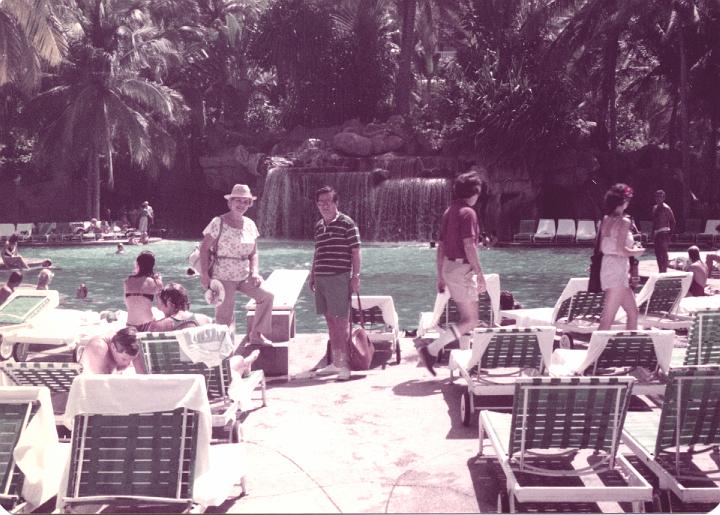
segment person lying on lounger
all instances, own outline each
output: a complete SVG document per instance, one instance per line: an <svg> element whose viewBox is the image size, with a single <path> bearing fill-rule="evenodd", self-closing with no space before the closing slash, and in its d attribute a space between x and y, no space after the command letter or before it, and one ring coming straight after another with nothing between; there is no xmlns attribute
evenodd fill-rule
<svg viewBox="0 0 720 515"><path fill-rule="evenodd" d="M177 283L170 283L162 289L158 295L158 307L165 315L164 319L150 322L148 330L152 332L169 331L173 331L179 329L212 323L212 319L206 315L189 312L190 304L186 289L181 285Z"/></svg>

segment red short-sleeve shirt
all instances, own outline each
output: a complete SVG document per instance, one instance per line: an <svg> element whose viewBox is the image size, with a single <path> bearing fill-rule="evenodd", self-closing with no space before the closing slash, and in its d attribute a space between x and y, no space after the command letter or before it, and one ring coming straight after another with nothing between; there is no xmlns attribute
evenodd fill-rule
<svg viewBox="0 0 720 515"><path fill-rule="evenodd" d="M474 209L461 200L456 200L446 209L441 220L440 229L440 239L442 242L445 255L450 259L466 259L463 243L464 238L472 238L475 246L477 246L479 241L479 229L477 215Z"/></svg>

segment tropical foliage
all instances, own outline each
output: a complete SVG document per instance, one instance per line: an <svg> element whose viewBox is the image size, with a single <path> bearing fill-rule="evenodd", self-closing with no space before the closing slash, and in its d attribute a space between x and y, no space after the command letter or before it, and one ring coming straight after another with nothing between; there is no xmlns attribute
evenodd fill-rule
<svg viewBox="0 0 720 515"><path fill-rule="evenodd" d="M0 4L0 122L0 158L12 176L25 174L29 155L39 163L51 161L58 172L87 178L88 214L98 213L101 195L109 195L116 178L138 170L152 177L178 168L176 156L181 154L186 175L198 174L198 157L241 142L261 148L295 126L328 126L354 118L367 122L403 113L409 133L416 135L407 148L423 152L475 153L489 166L522 167L541 177L553 173L552 159L571 149L612 157L601 159L604 174L615 178L621 153L651 145L669 151L668 167L678 179L686 207L693 195L710 199L720 194L718 167L718 132L720 128L720 4L715 0L60 0L3 0Z"/></svg>

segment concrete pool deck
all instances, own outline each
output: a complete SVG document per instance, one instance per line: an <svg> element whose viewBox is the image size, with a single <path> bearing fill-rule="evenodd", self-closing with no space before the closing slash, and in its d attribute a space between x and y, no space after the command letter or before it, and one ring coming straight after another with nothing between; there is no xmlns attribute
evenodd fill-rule
<svg viewBox="0 0 720 515"><path fill-rule="evenodd" d="M478 459L478 423L463 427L459 412L462 383L451 384L447 367L439 367L437 377L433 377L418 363L411 339L402 338L402 363L364 372L354 372L350 382L337 382L332 378L305 377L292 380L268 378L268 406L250 412L244 423L245 440L250 463L247 494L208 511L219 513L496 513L497 492L504 486L504 475L486 444L484 459ZM299 335L290 349L291 372L298 373L320 363L325 349L325 335ZM596 512L630 512L630 506L614 503L536 505L524 507L531 511ZM684 511L695 511L699 508L677 506Z"/></svg>

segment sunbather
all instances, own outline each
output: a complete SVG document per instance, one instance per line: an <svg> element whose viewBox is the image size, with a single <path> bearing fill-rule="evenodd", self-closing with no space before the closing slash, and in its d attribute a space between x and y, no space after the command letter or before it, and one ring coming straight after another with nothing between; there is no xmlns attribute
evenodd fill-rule
<svg viewBox="0 0 720 515"><path fill-rule="evenodd" d="M26 260L18 253L17 246L19 239L17 234L11 234L5 244L2 254L2 260L7 268L28 269L29 266Z"/></svg>
<svg viewBox="0 0 720 515"><path fill-rule="evenodd" d="M102 374L132 374L137 373L132 362L139 356L140 350L137 340L137 330L133 327L125 327L110 338L97 336L88 343L82 354L80 362L83 367L83 373Z"/></svg>
<svg viewBox="0 0 720 515"><path fill-rule="evenodd" d="M693 273L693 279L688 292L687 296L706 296L705 289L707 284L708 274L708 269L706 264L701 260L699 248L696 246L690 246L688 249L688 255L691 263L686 270Z"/></svg>
<svg viewBox="0 0 720 515"><path fill-rule="evenodd" d="M158 274L154 273L155 259L154 254L149 251L143 251L137 256L135 273L124 280L125 300L128 314L127 325L133 326L140 331L147 331L150 323L155 320L152 308L155 297L162 289L162 282Z"/></svg>
<svg viewBox="0 0 720 515"><path fill-rule="evenodd" d="M158 296L158 307L167 317L158 321L152 321L149 325L148 330L153 332L164 331L171 331L184 328L189 327L212 323L212 319L205 315L192 313L188 311L190 307L190 303L187 292L183 286L177 283L170 283L162 289Z"/></svg>

